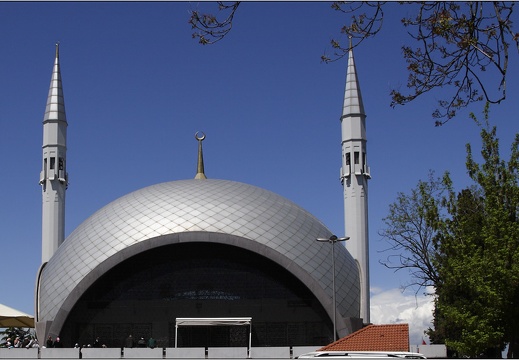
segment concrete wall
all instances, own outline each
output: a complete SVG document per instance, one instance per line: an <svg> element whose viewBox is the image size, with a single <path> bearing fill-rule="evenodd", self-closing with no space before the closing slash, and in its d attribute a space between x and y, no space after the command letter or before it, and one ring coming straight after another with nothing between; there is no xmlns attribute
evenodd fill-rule
<svg viewBox="0 0 519 360"><path fill-rule="evenodd" d="M321 346L303 347L254 347L249 350L245 347L207 348L157 348L153 349L145 348L85 348L80 350L75 348L44 348L38 349L34 348L28 349L0 349L0 359L52 359L69 360L82 358L83 359L96 359L100 360L111 359L245 359L249 358L256 359L293 359L302 354L307 352L314 351Z"/></svg>
<svg viewBox="0 0 519 360"><path fill-rule="evenodd" d="M411 351L419 352L428 358L447 358L447 350L445 345L441 344L433 344L429 345L420 345L415 347L411 347L416 349L412 350Z"/></svg>

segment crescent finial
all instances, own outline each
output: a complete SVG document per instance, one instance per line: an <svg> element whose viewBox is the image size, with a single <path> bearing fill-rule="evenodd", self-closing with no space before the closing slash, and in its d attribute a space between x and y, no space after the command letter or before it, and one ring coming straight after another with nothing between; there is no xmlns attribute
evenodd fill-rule
<svg viewBox="0 0 519 360"><path fill-rule="evenodd" d="M203 141L204 140L206 136L204 132L198 131L195 134L195 139L199 141ZM199 134L200 133L203 135L199 136Z"/></svg>

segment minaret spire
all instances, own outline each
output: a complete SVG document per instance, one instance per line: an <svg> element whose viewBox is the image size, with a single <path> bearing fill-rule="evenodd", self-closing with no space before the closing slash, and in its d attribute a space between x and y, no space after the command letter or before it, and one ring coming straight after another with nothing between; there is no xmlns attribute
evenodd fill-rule
<svg viewBox="0 0 519 360"><path fill-rule="evenodd" d="M365 324L370 322L369 262L368 210L368 181L371 177L367 161L367 145L365 117L366 117L356 70L350 38L346 84L343 109L341 119L342 141L342 158L341 181L343 185L344 193L345 225L345 233L351 240L346 243L346 247L356 261L359 268L361 296L360 316Z"/></svg>
<svg viewBox="0 0 519 360"><path fill-rule="evenodd" d="M196 133L195 134L195 138L198 142L198 155L197 170L197 174L195 175L195 179L207 179L206 174L205 176L203 157L202 142L205 138L206 137L204 133L202 131L201 136L199 136L199 132Z"/></svg>
<svg viewBox="0 0 519 360"><path fill-rule="evenodd" d="M353 51L351 47L351 38L350 41L350 49L348 55L348 61L346 85L344 100L343 112L341 120L347 117L358 116L362 117L361 121L363 126L363 137L365 140L365 116L364 107L360 90L360 86L357 77L357 73L353 55Z"/></svg>
<svg viewBox="0 0 519 360"><path fill-rule="evenodd" d="M45 112L43 122L43 159L42 170L40 174L40 183L42 190L42 264L50 259L64 239L65 225L65 194L68 184L68 175L66 171L66 148L67 126L59 60L59 42L56 46L55 58Z"/></svg>

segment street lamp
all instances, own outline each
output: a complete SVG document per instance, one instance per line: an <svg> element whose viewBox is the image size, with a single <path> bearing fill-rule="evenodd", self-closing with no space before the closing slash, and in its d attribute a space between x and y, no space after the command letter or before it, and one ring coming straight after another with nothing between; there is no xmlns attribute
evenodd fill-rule
<svg viewBox="0 0 519 360"><path fill-rule="evenodd" d="M345 237L339 238L335 235L333 235L328 238L317 238L316 240L320 242L328 242L332 244L332 288L333 320L333 331L334 343L336 340L337 335L336 326L336 300L335 277L335 256L334 251L335 243L341 241L345 241L350 239L350 237Z"/></svg>

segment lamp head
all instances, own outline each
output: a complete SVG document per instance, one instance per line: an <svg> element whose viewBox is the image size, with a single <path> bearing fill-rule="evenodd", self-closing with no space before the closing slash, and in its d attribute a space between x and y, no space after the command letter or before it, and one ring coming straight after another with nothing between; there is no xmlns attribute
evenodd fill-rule
<svg viewBox="0 0 519 360"><path fill-rule="evenodd" d="M338 241L345 241L350 239L350 237L345 237L339 238L335 235L332 235L328 238L317 238L316 240L320 242L327 242L334 243Z"/></svg>

